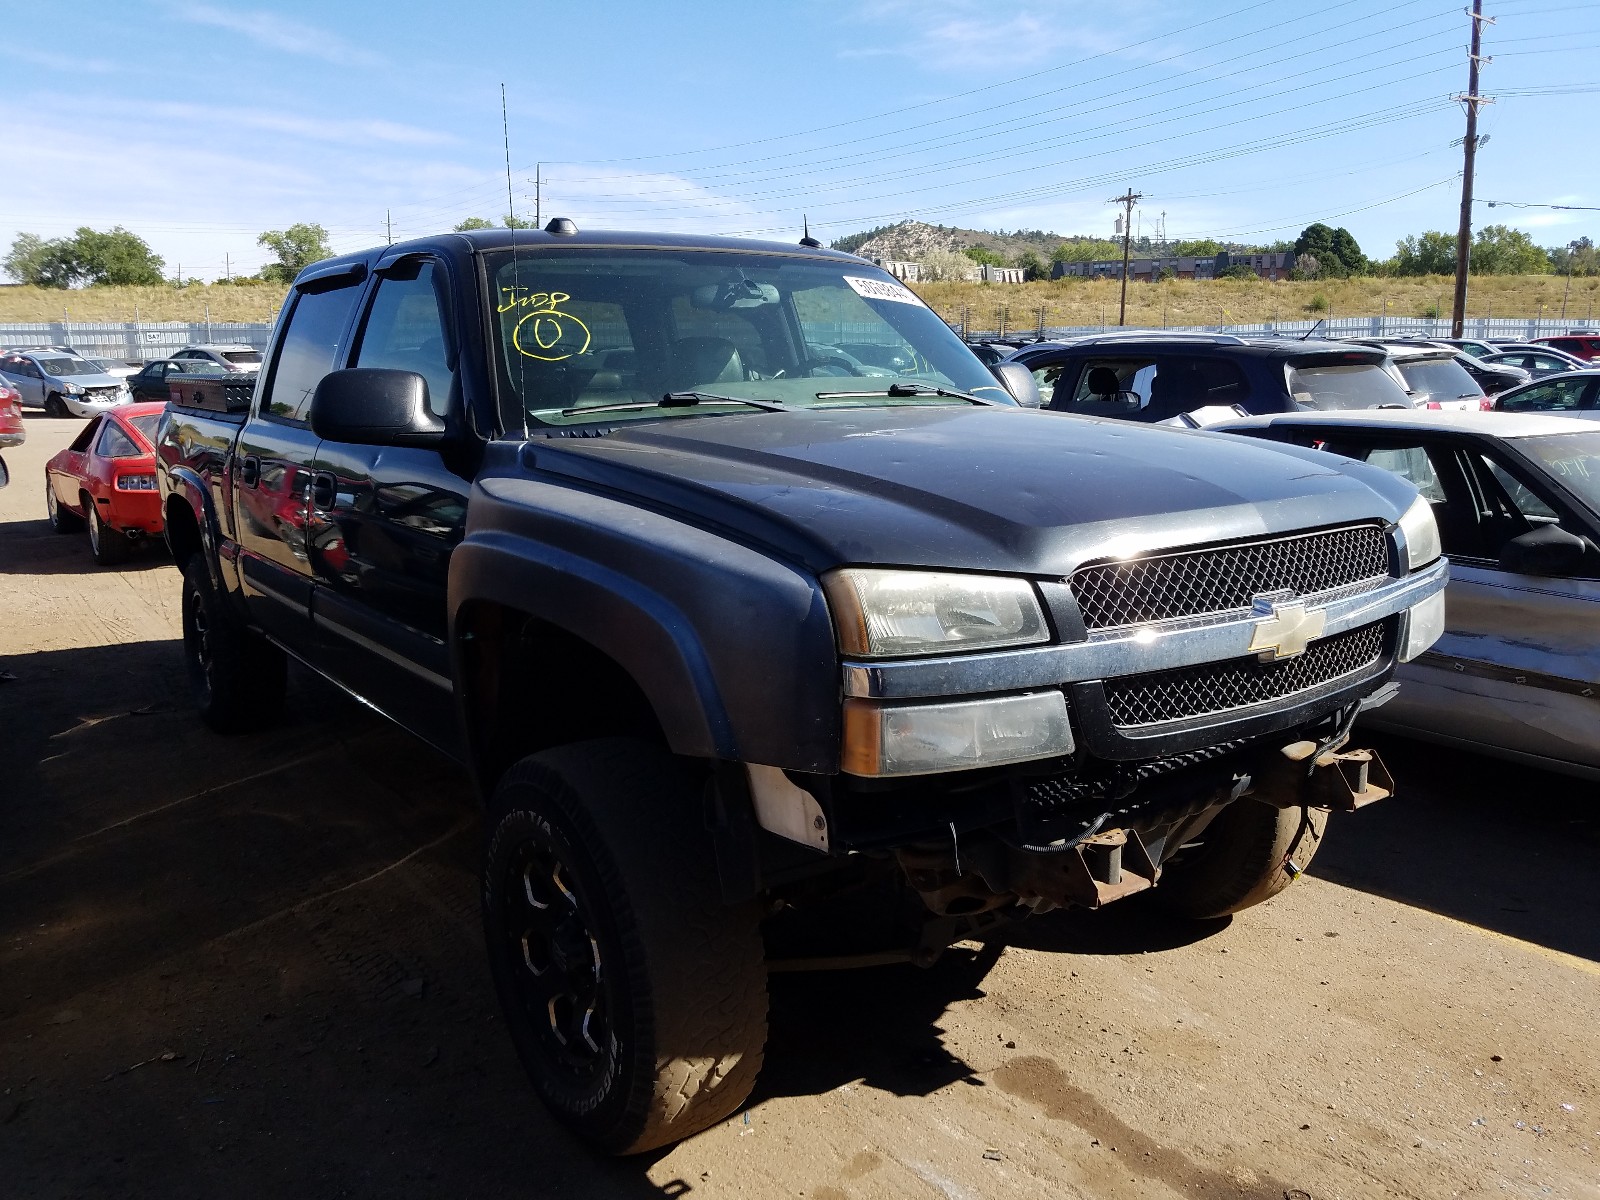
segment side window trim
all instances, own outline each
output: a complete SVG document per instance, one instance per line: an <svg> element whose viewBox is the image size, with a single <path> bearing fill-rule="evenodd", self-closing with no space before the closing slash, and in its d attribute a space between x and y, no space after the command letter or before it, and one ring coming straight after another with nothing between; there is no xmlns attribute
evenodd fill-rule
<svg viewBox="0 0 1600 1200"><path fill-rule="evenodd" d="M336 271L322 272L299 281L292 290L271 340L271 357L269 369L261 372L252 403L252 418L303 428L309 426L309 406L305 417L293 418L267 411L267 402L275 385L284 344L301 301L308 295L361 287L365 283L370 293L371 281L364 264L343 265ZM343 323L338 344L342 350L328 370L340 370L350 362L354 324L363 311L364 299L358 295Z"/></svg>
<svg viewBox="0 0 1600 1200"><path fill-rule="evenodd" d="M427 265L433 269L430 280L439 316L445 352L445 365L453 377L452 394L442 416L448 422L457 410L465 407L460 362L460 339L456 326L454 307L450 302L453 294L453 282L448 264L441 255L425 251L391 256L381 261L356 309L355 322L347 332L347 348L343 362L336 365L336 369L358 363L370 320L377 304L382 285L403 267Z"/></svg>

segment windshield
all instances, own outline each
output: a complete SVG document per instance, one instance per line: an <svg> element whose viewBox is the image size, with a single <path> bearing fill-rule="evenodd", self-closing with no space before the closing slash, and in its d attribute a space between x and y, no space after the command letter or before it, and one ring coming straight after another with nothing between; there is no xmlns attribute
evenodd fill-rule
<svg viewBox="0 0 1600 1200"><path fill-rule="evenodd" d="M1341 363L1299 365L1288 369L1288 387L1296 402L1305 408L1321 410L1360 409L1386 406L1408 408L1413 404L1402 388L1376 363L1342 364Z"/></svg>
<svg viewBox="0 0 1600 1200"><path fill-rule="evenodd" d="M1592 510L1600 513L1600 432L1580 432L1517 439L1513 445L1539 464L1546 472L1578 497Z"/></svg>
<svg viewBox="0 0 1600 1200"><path fill-rule="evenodd" d="M253 350L243 350L239 351L221 351L221 356L230 362L235 364L260 366L262 359L260 352Z"/></svg>
<svg viewBox="0 0 1600 1200"><path fill-rule="evenodd" d="M1472 377L1454 358L1444 359L1423 359L1397 362L1397 366L1413 394L1412 401L1418 405L1430 400L1440 401L1482 397L1485 393Z"/></svg>
<svg viewBox="0 0 1600 1200"><path fill-rule="evenodd" d="M105 373L103 368L83 358L64 356L46 356L35 360L45 374L54 377L62 377L76 375L100 375Z"/></svg>
<svg viewBox="0 0 1600 1200"><path fill-rule="evenodd" d="M717 403L711 396L799 407L961 403L936 396L890 395L914 391L907 383L947 388L1009 404L1012 399L941 319L900 283L876 268L807 257L733 251L572 249L557 251L501 252L488 256L498 366L510 425L575 423L752 410L746 405ZM665 395L702 392L694 406L657 407Z"/></svg>

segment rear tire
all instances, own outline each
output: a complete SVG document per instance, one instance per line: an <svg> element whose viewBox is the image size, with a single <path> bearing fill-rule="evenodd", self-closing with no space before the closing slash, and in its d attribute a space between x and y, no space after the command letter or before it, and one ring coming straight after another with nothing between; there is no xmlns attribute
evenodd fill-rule
<svg viewBox="0 0 1600 1200"><path fill-rule="evenodd" d="M63 535L80 532L84 527L83 518L60 505L52 482L47 475L46 484L46 504L48 520L53 532Z"/></svg>
<svg viewBox="0 0 1600 1200"><path fill-rule="evenodd" d="M213 588L203 554L191 554L184 570L182 608L184 652L196 704L203 720L216 732L230 734L260 729L275 722L282 714L287 686L287 658L283 651L242 624L226 609Z"/></svg>
<svg viewBox="0 0 1600 1200"><path fill-rule="evenodd" d="M724 905L696 782L679 759L647 745L618 739L583 743L530 756L512 767L495 790L483 880L484 927L494 981L516 1050L539 1096L558 1119L591 1145L612 1155L638 1153L675 1142L721 1121L744 1104L760 1072L766 1035L766 976L756 902Z"/></svg>
<svg viewBox="0 0 1600 1200"><path fill-rule="evenodd" d="M92 497L84 496L82 500L87 517L91 551L95 562L102 566L113 566L125 562L129 556L131 547L125 535L104 523L99 516L97 507Z"/></svg>
<svg viewBox="0 0 1600 1200"><path fill-rule="evenodd" d="M1305 870L1324 837L1328 813L1320 809L1278 808L1247 797L1230 804L1203 832L1200 845L1165 866L1155 893L1170 912L1188 919L1209 919L1230 915L1266 901L1287 888L1294 878L1286 866L1291 857L1297 869Z"/></svg>

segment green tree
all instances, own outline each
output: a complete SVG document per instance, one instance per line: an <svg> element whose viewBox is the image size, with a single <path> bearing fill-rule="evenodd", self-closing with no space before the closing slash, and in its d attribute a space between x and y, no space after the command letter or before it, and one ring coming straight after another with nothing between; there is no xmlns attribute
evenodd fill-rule
<svg viewBox="0 0 1600 1200"><path fill-rule="evenodd" d="M453 227L454 232L463 232L494 229L493 222L481 217L474 216L465 219Z"/></svg>
<svg viewBox="0 0 1600 1200"><path fill-rule="evenodd" d="M1512 275L1547 274L1552 270L1549 255L1536 245L1527 234L1504 225L1488 225L1478 231L1473 242L1469 271L1474 274Z"/></svg>
<svg viewBox="0 0 1600 1200"><path fill-rule="evenodd" d="M1427 231L1419 236L1410 236L1398 242L1396 255L1393 261L1394 274L1401 275L1454 274L1456 258L1456 236L1436 231Z"/></svg>
<svg viewBox="0 0 1600 1200"><path fill-rule="evenodd" d="M19 234L4 262L6 272L19 281L45 287L63 288L103 284L150 285L161 284L163 262L142 239L118 225L104 232L81 226L71 237L46 241L32 234Z"/></svg>
<svg viewBox="0 0 1600 1200"><path fill-rule="evenodd" d="M963 252L967 258L981 265L994 266L998 267L1006 265L1004 257L998 253L988 248L974 246L966 248Z"/></svg>
<svg viewBox="0 0 1600 1200"><path fill-rule="evenodd" d="M1350 275L1363 275L1369 272L1369 263L1352 234L1342 226L1333 230L1330 245L1331 252L1340 262L1345 272Z"/></svg>
<svg viewBox="0 0 1600 1200"><path fill-rule="evenodd" d="M1024 280L1031 281L1047 280L1050 276L1050 268L1038 253L1030 249L1022 251L1014 257L1012 265L1024 270Z"/></svg>
<svg viewBox="0 0 1600 1200"><path fill-rule="evenodd" d="M1121 243L1105 239L1089 238L1074 238L1069 241L1062 241L1051 254L1052 262L1088 262L1115 258L1120 259L1122 250Z"/></svg>
<svg viewBox="0 0 1600 1200"><path fill-rule="evenodd" d="M43 285L43 275L52 244L32 233L20 233L14 240L9 252L3 261L4 270L14 280L20 283L38 286Z"/></svg>
<svg viewBox="0 0 1600 1200"><path fill-rule="evenodd" d="M164 260L153 253L144 240L119 225L104 233L83 226L76 231L73 250L77 275L83 282L94 285L153 286L163 283Z"/></svg>
<svg viewBox="0 0 1600 1200"><path fill-rule="evenodd" d="M1585 236L1560 247L1552 247L1547 250L1552 266L1557 273L1584 276L1600 275L1600 252L1589 237Z"/></svg>
<svg viewBox="0 0 1600 1200"><path fill-rule="evenodd" d="M1295 241L1293 249L1297 257L1304 254L1317 259L1321 276L1338 277L1366 273L1369 269L1368 261L1353 236L1342 227L1336 229L1320 222L1306 227Z"/></svg>
<svg viewBox="0 0 1600 1200"><path fill-rule="evenodd" d="M327 233L319 223L297 223L282 231L265 231L257 238L258 244L270 250L277 257L277 262L267 264L260 273L261 279L286 284L291 282L303 268L313 263L332 256L332 251L327 242Z"/></svg>
<svg viewBox="0 0 1600 1200"><path fill-rule="evenodd" d="M1229 279L1252 280L1259 278L1256 272L1251 268L1242 264L1233 264L1216 273L1215 278L1220 279Z"/></svg>
<svg viewBox="0 0 1600 1200"><path fill-rule="evenodd" d="M1218 254L1223 248L1221 244L1211 239L1179 241L1174 244L1172 253L1180 257L1209 257Z"/></svg>

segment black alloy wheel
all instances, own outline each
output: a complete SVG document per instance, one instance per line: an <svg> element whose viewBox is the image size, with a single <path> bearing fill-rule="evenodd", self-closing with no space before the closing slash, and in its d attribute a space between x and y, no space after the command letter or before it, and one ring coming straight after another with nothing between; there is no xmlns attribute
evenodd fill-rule
<svg viewBox="0 0 1600 1200"><path fill-rule="evenodd" d="M745 1102L760 1070L766 1033L766 979L757 902L724 903L702 810L704 778L699 769L650 744L606 738L529 755L503 776L493 795L483 876L483 919L490 966L510 1037L537 1093L558 1120L603 1153L638 1153L682 1139L722 1120Z"/></svg>
<svg viewBox="0 0 1600 1200"><path fill-rule="evenodd" d="M564 1081L576 1098L603 1088L618 1055L606 977L607 956L602 950L596 913L584 897L573 866L574 850L547 821L535 821L506 858L500 888L502 954L511 967L509 975L518 1008L551 1075Z"/></svg>

